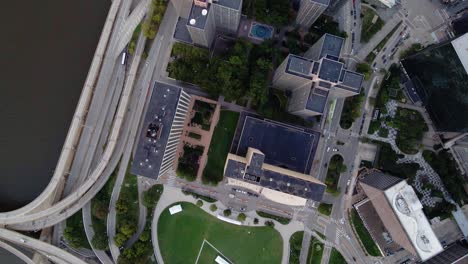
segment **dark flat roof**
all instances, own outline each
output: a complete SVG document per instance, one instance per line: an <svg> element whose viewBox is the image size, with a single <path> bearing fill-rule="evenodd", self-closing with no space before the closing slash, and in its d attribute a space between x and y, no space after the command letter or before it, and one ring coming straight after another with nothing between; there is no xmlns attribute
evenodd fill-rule
<svg viewBox="0 0 468 264"><path fill-rule="evenodd" d="M343 43L344 43L344 39L340 37L326 33L324 36L324 41L322 45L320 56L320 58L325 57L327 54L333 56L337 61L340 56L341 51Z"/></svg>
<svg viewBox="0 0 468 264"><path fill-rule="evenodd" d="M252 177L248 175L244 178L245 163L229 159L226 166L225 177L234 178L240 180L281 192L316 201L321 201L323 197L326 186L325 185L297 178L271 170L262 170L258 177Z"/></svg>
<svg viewBox="0 0 468 264"><path fill-rule="evenodd" d="M324 58L323 60L322 58L321 66L319 72L319 78L336 83L339 79L343 65L341 62L339 62L332 60Z"/></svg>
<svg viewBox="0 0 468 264"><path fill-rule="evenodd" d="M157 179L158 177L170 131L176 111L179 98L181 92L181 88L161 83L156 82L153 89L151 98L150 99L141 131L140 131L138 143L131 170L132 174L140 175L151 178Z"/></svg>
<svg viewBox="0 0 468 264"><path fill-rule="evenodd" d="M176 26L174 34L174 38L180 41L188 43L192 43L193 42L191 38L190 34L187 28L187 26L188 20L184 18L180 17L179 16Z"/></svg>
<svg viewBox="0 0 468 264"><path fill-rule="evenodd" d="M403 179L393 176L377 171L372 171L374 172L371 172L362 179L360 180L361 182L378 189L383 191L393 186L397 183L403 180Z"/></svg>
<svg viewBox="0 0 468 264"><path fill-rule="evenodd" d="M202 29L206 28L205 27L208 15L202 15L202 10L206 9L205 8L198 6L193 3L192 4L192 5L189 17L187 22L187 26L190 26ZM193 19L195 19L196 23L192 25L190 22ZM209 13L210 11L210 6L209 4L207 8L206 8Z"/></svg>
<svg viewBox="0 0 468 264"><path fill-rule="evenodd" d="M311 72L312 72L313 62L303 57L298 56L290 54L289 55L288 62L287 64L286 71L291 74L310 79L312 79Z"/></svg>
<svg viewBox="0 0 468 264"><path fill-rule="evenodd" d="M241 0L217 0L219 1L212 3L214 4L218 4L222 6L228 7L234 9L240 10L241 8Z"/></svg>
<svg viewBox="0 0 468 264"><path fill-rule="evenodd" d="M315 89L311 89L311 91L309 95L308 100L306 104L306 109L320 113L323 113L327 100L328 95L328 91L326 91L321 89L313 88Z"/></svg>
<svg viewBox="0 0 468 264"><path fill-rule="evenodd" d="M272 165L285 168L302 173L309 173L310 168L319 138L319 132L305 131L304 129L268 120L263 120L247 116L243 125L239 142L237 147L236 154L241 156L245 156L249 147L256 148L265 154L265 162Z"/></svg>
<svg viewBox="0 0 468 264"><path fill-rule="evenodd" d="M360 90L362 85L363 79L364 81L364 77L362 74L347 70L344 70L344 76L342 81L342 85L349 86L347 87L353 88L357 90Z"/></svg>

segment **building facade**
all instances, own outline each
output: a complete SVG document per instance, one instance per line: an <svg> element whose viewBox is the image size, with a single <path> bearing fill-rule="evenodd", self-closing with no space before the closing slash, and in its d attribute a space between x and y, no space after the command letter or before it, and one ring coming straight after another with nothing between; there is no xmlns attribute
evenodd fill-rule
<svg viewBox="0 0 468 264"><path fill-rule="evenodd" d="M156 82L152 94L141 131L131 170L133 174L155 179L164 174L173 166L177 148L183 129L190 101L190 96L179 87Z"/></svg>
<svg viewBox="0 0 468 264"><path fill-rule="evenodd" d="M210 12L210 6L203 7L193 4L191 9L189 18L186 25L191 37L194 44L206 47L210 47L213 40L215 36L216 30L213 12Z"/></svg>
<svg viewBox="0 0 468 264"><path fill-rule="evenodd" d="M319 17L327 8L330 2L330 0L301 0L299 10L296 19L296 24L297 24L304 28L310 28L310 27Z"/></svg>

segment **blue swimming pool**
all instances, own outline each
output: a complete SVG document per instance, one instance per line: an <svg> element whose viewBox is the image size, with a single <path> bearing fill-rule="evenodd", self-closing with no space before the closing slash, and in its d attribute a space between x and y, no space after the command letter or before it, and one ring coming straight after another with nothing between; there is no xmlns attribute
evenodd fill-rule
<svg viewBox="0 0 468 264"><path fill-rule="evenodd" d="M249 37L260 39L267 39L272 38L273 34L274 28L270 26L253 22L249 33Z"/></svg>

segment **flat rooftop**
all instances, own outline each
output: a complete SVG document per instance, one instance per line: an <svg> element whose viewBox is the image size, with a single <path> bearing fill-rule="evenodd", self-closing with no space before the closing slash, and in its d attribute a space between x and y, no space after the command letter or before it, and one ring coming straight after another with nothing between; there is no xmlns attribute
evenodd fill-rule
<svg viewBox="0 0 468 264"><path fill-rule="evenodd" d="M322 45L320 56L320 58L325 57L327 56L325 55L330 55L336 58L337 61L340 56L341 52L341 51L344 41L344 39L340 37L326 33L324 36L324 41Z"/></svg>
<svg viewBox="0 0 468 264"><path fill-rule="evenodd" d="M229 178L233 178L273 190L299 197L316 201L321 201L326 187L325 185L309 175L305 175L292 171L263 163L265 156L256 154L264 157L258 157L254 158L255 154L250 161L250 163L244 158L236 155L230 154L227 159L225 170L225 176Z"/></svg>
<svg viewBox="0 0 468 264"><path fill-rule="evenodd" d="M157 82L154 85L154 86L145 116L142 128L140 132L137 146L131 169L132 173L150 178L157 179L158 177L168 139L180 96L181 88Z"/></svg>
<svg viewBox="0 0 468 264"><path fill-rule="evenodd" d="M465 34L459 37L451 42L453 47L459 58L464 68L466 73L468 73L468 33L465 33Z"/></svg>
<svg viewBox="0 0 468 264"><path fill-rule="evenodd" d="M210 6L209 4L207 8L205 8L195 5L193 2L192 5L189 17L187 22L187 26L190 26L195 27L200 29L204 29L207 21L208 13L210 10ZM202 10L206 10L206 14L204 15ZM195 23L190 23L193 22Z"/></svg>
<svg viewBox="0 0 468 264"><path fill-rule="evenodd" d="M311 2L319 3L325 5L327 5L328 6L330 2L330 0L308 0Z"/></svg>
<svg viewBox="0 0 468 264"><path fill-rule="evenodd" d="M342 74L343 76L342 81L341 79L341 84L350 88L352 89L350 90L358 91L361 89L362 83L364 79L364 75L351 71L347 70L343 70Z"/></svg>
<svg viewBox="0 0 468 264"><path fill-rule="evenodd" d="M438 239L432 229L422 209L422 205L412 187L405 181L400 181L391 187L385 190L384 193L400 223L407 234L409 239L413 245L422 261L424 261L440 253L443 249Z"/></svg>
<svg viewBox="0 0 468 264"><path fill-rule="evenodd" d="M310 79L312 79L312 77L311 72L312 74L313 61L306 59L306 58L290 54L289 53L288 60L286 70L288 73L296 75L302 77Z"/></svg>
<svg viewBox="0 0 468 264"><path fill-rule="evenodd" d="M321 62L320 70L319 71L319 75L318 75L320 79L336 83L339 81L340 75L343 67L343 63L339 62L325 58L323 58Z"/></svg>
<svg viewBox="0 0 468 264"><path fill-rule="evenodd" d="M319 138L319 133L314 131L307 131L301 128L273 121L260 119L247 116L242 127L239 141L235 153L240 156L245 156L249 147L257 149L264 153L265 157L265 163L302 173L308 174L312 163Z"/></svg>
<svg viewBox="0 0 468 264"><path fill-rule="evenodd" d="M320 113L323 113L324 111L328 96L328 91L316 88L312 88L309 94L309 96L306 105L306 109Z"/></svg>

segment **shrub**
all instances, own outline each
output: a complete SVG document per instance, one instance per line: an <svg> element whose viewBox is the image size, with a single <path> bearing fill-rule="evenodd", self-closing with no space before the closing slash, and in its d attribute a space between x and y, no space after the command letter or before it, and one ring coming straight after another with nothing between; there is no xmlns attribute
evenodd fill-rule
<svg viewBox="0 0 468 264"><path fill-rule="evenodd" d="M223 215L227 217L231 215L232 213L233 212L229 209L225 209L223 212Z"/></svg>
<svg viewBox="0 0 468 264"><path fill-rule="evenodd" d="M274 227L275 225L273 221L269 220L267 220L266 222L265 220L265 225L270 227Z"/></svg>
<svg viewBox="0 0 468 264"><path fill-rule="evenodd" d="M269 218L277 221L282 224L286 225L287 223L288 225L291 220L291 219L284 217L279 216L271 214L261 211L256 211L256 213L260 216L265 218Z"/></svg>
<svg viewBox="0 0 468 264"><path fill-rule="evenodd" d="M198 200L196 203L197 206L202 207L203 205L203 201L202 200Z"/></svg>
<svg viewBox="0 0 468 264"><path fill-rule="evenodd" d="M240 213L237 218L239 221L244 222L246 219L246 215L244 213Z"/></svg>
<svg viewBox="0 0 468 264"><path fill-rule="evenodd" d="M253 223L256 224L260 223L259 222L259 219L258 218L254 218L254 219Z"/></svg>
<svg viewBox="0 0 468 264"><path fill-rule="evenodd" d="M216 205L217 204L211 204L210 206L210 210L214 212L218 209Z"/></svg>

